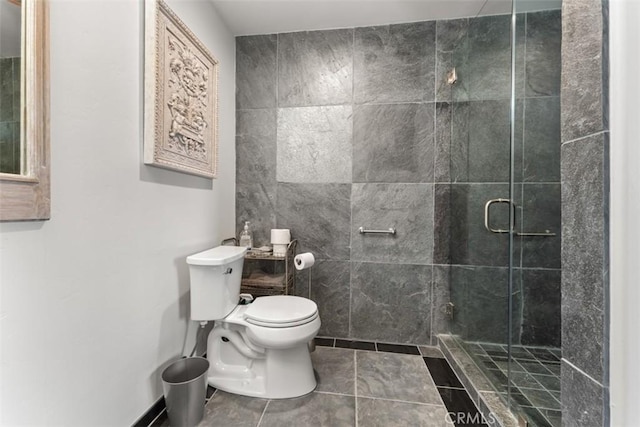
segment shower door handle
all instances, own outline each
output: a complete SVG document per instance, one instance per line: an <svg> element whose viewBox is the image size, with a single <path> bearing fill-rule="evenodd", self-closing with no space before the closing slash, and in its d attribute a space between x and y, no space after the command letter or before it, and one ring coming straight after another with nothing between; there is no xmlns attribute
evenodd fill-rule
<svg viewBox="0 0 640 427"><path fill-rule="evenodd" d="M511 216L510 220L510 224L515 225L515 212L516 208L514 203L509 199L498 198L489 200L485 205L485 218L484 216L485 223L485 227L489 232L501 234L508 233L514 230L504 229L495 229L491 227L490 216L490 209L493 204L500 203L507 203L510 207L509 211Z"/></svg>
<svg viewBox="0 0 640 427"><path fill-rule="evenodd" d="M510 211L511 218L510 219L510 223L515 229L515 221L516 205L509 199L498 198L489 200L485 205L485 228L490 232L499 234L508 233L511 231L507 229L495 229L491 227L490 214L490 209L493 204L498 203L505 203L509 204L511 208ZM522 237L555 237L557 233L550 232L548 229L543 232L514 232L515 236Z"/></svg>

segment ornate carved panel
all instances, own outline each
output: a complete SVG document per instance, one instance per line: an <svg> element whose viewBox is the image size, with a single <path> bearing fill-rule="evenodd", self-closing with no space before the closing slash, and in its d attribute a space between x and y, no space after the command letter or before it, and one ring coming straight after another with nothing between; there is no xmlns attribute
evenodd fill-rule
<svg viewBox="0 0 640 427"><path fill-rule="evenodd" d="M217 170L217 60L167 5L161 0L147 0L145 6L145 117L144 162L151 165L180 171L215 179Z"/></svg>

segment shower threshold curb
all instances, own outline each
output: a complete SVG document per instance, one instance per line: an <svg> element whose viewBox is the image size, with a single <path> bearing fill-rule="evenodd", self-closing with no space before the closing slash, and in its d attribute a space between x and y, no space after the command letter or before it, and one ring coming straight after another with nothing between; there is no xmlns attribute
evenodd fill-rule
<svg viewBox="0 0 640 427"><path fill-rule="evenodd" d="M519 423L509 408L495 390L489 381L479 368L463 348L458 344L453 336L441 333L438 337L439 346L445 357L460 380L466 389L469 395L490 426L511 427L518 427Z"/></svg>

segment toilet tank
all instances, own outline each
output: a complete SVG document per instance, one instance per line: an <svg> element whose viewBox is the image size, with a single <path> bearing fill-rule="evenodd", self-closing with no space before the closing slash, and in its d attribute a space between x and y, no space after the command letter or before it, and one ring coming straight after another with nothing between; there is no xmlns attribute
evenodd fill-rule
<svg viewBox="0 0 640 427"><path fill-rule="evenodd" d="M195 321L206 321L223 319L238 305L243 265L246 248L233 246L219 246L187 257L187 262L189 266L190 280L191 319Z"/></svg>

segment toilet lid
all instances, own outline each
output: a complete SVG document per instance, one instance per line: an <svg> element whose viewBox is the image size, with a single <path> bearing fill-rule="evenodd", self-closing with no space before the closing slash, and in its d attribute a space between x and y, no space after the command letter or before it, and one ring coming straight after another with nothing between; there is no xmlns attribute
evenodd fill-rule
<svg viewBox="0 0 640 427"><path fill-rule="evenodd" d="M305 298L293 296L277 295L279 296L270 296L260 297L250 304L244 314L247 322L262 326L280 327L287 326L294 326L306 323L317 317L317 305L312 301Z"/></svg>

